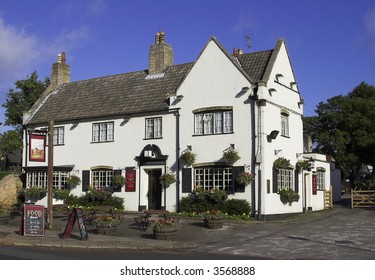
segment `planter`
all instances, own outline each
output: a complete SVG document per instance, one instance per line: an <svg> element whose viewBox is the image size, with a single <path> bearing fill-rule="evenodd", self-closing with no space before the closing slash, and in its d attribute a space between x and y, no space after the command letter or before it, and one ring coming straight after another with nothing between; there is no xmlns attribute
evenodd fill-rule
<svg viewBox="0 0 375 280"><path fill-rule="evenodd" d="M174 228L170 230L154 231L154 239L163 240L171 240L175 238L177 234L177 229L174 229Z"/></svg>
<svg viewBox="0 0 375 280"><path fill-rule="evenodd" d="M116 231L116 227L97 227L96 229L96 233L98 234L109 235L113 235Z"/></svg>
<svg viewBox="0 0 375 280"><path fill-rule="evenodd" d="M223 227L224 219L204 219L204 224L206 228L215 229L221 228Z"/></svg>

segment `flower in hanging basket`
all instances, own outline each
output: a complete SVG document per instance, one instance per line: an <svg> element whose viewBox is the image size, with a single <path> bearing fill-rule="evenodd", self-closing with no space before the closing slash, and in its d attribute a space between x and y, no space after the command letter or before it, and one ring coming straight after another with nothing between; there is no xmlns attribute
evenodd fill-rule
<svg viewBox="0 0 375 280"><path fill-rule="evenodd" d="M160 178L161 182L162 182L167 185L170 185L176 182L176 178L174 174L166 173L167 174L163 174Z"/></svg>
<svg viewBox="0 0 375 280"><path fill-rule="evenodd" d="M196 154L190 151L188 151L186 152L182 154L181 154L180 158L185 164L189 166L195 163L196 158Z"/></svg>
<svg viewBox="0 0 375 280"><path fill-rule="evenodd" d="M309 160L299 160L296 164L296 168L299 172L303 170L310 170L311 168L311 162L310 164Z"/></svg>
<svg viewBox="0 0 375 280"><path fill-rule="evenodd" d="M254 179L254 175L253 175L248 172L242 172L238 174L236 179L238 183L245 186L250 184L253 180Z"/></svg>
<svg viewBox="0 0 375 280"><path fill-rule="evenodd" d="M298 202L300 197L300 195L292 189L288 187L282 187L279 191L280 199L283 204L289 204L289 206L291 206L293 202Z"/></svg>
<svg viewBox="0 0 375 280"><path fill-rule="evenodd" d="M81 179L77 176L76 175L72 175L67 179L67 183L72 187L75 187L81 183Z"/></svg>
<svg viewBox="0 0 375 280"><path fill-rule="evenodd" d="M293 168L290 163L290 160L287 159L283 157L281 157L277 159L274 162L274 167L278 169L293 169Z"/></svg>
<svg viewBox="0 0 375 280"><path fill-rule="evenodd" d="M223 152L223 157L226 162L230 165L232 165L241 158L239 156L237 151L233 149L230 149Z"/></svg>

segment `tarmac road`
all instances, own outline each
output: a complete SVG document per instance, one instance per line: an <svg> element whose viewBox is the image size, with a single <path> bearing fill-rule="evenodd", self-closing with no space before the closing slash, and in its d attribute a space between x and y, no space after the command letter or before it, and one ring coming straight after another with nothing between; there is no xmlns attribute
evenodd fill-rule
<svg viewBox="0 0 375 280"><path fill-rule="evenodd" d="M0 244L16 246L42 246L74 248L105 249L121 250L126 249L169 251L173 250L187 250L193 253L207 253L242 256L246 258L285 260L295 259L308 260L375 260L375 209L351 209L338 204L332 209L297 215L290 219L270 222L257 221L249 222L225 222L224 228L215 230L203 228L203 221L199 219L181 219L182 228L174 241L153 240L151 232L141 230L134 223L134 214L127 214L114 236L94 234L90 233L87 241L71 238L67 240L61 240L59 236L65 228L66 220L54 220L57 225L55 231L46 231L45 237L26 237L16 234L20 223L14 219L9 226L0 226Z"/></svg>

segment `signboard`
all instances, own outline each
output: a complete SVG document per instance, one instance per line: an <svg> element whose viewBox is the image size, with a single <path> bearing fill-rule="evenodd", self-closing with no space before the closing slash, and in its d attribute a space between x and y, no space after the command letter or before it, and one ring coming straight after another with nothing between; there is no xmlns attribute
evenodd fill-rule
<svg viewBox="0 0 375 280"><path fill-rule="evenodd" d="M318 175L314 174L312 176L312 194L315 195L317 194L317 176Z"/></svg>
<svg viewBox="0 0 375 280"><path fill-rule="evenodd" d="M135 189L136 181L136 169L135 171L132 167L130 170L130 168L125 170L125 191L128 192L135 192L136 188Z"/></svg>
<svg viewBox="0 0 375 280"><path fill-rule="evenodd" d="M81 238L81 240L87 240L88 238L88 233L85 225L82 208L75 208L71 211L67 225L63 234L63 238L65 239L70 237L76 220L77 220L77 222Z"/></svg>
<svg viewBox="0 0 375 280"><path fill-rule="evenodd" d="M30 134L30 141L29 148L30 146L29 156L29 160L32 161L45 162L45 150L46 144L45 146L46 140L46 136L44 135L40 135Z"/></svg>
<svg viewBox="0 0 375 280"><path fill-rule="evenodd" d="M44 222L45 220L44 210L44 206L36 205L29 205L25 204L23 210L23 214L21 222L21 226L20 233L25 236L44 236L44 232L45 226Z"/></svg>

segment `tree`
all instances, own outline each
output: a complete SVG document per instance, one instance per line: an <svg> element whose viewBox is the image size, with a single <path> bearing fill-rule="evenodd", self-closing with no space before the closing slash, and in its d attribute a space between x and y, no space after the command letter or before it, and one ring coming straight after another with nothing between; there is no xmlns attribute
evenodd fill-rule
<svg viewBox="0 0 375 280"><path fill-rule="evenodd" d="M341 95L328 99L326 103L320 102L317 107L316 111L318 115L314 117L307 117L304 121L304 129L311 134L316 146L314 151L324 153L332 156L340 166L345 176L350 176L353 182L362 164L375 166L375 153L373 153L375 146L375 87L363 82L345 96Z"/></svg>
<svg viewBox="0 0 375 280"><path fill-rule="evenodd" d="M47 78L43 81L39 81L37 72L35 71L24 80L16 80L15 85L18 90L10 89L5 102L2 106L6 108L5 117L5 125L14 127L14 130L10 130L1 135L0 136L0 156L6 156L22 149L22 135L23 113L29 110L42 94L49 85L49 78Z"/></svg>
<svg viewBox="0 0 375 280"><path fill-rule="evenodd" d="M49 84L49 78L47 78L43 81L38 81L38 75L36 71L35 71L29 76L24 80L17 80L15 83L16 89L19 89L21 91L15 91L14 89L10 89L5 102L2 106L6 109L5 115L6 119L5 121L5 125L12 126L17 130L20 131L22 130L22 123L23 113L29 110L42 94Z"/></svg>

